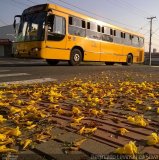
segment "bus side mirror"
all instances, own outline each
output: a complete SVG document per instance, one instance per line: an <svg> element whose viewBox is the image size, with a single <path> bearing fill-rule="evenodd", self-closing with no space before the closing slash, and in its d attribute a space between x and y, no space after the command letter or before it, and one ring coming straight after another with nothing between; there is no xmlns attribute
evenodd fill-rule
<svg viewBox="0 0 159 160"><path fill-rule="evenodd" d="M14 19L13 27L15 30L16 26L16 19Z"/></svg>
<svg viewBox="0 0 159 160"><path fill-rule="evenodd" d="M21 21L21 15L16 15L14 18L13 28L16 30L16 18L20 18Z"/></svg>

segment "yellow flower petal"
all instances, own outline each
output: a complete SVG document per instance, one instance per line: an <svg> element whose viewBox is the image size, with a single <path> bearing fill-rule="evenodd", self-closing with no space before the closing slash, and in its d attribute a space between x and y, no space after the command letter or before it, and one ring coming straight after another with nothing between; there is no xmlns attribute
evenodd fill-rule
<svg viewBox="0 0 159 160"><path fill-rule="evenodd" d="M18 151L14 149L8 148L4 145L3 145L1 146L0 147L0 153L15 152L13 153L17 152L18 152Z"/></svg>
<svg viewBox="0 0 159 160"><path fill-rule="evenodd" d="M79 132L81 134L89 134L95 132L97 129L97 127L91 128L85 128L85 126L81 128Z"/></svg>
<svg viewBox="0 0 159 160"><path fill-rule="evenodd" d="M134 155L138 153L138 149L135 144L136 143L131 141L123 147L119 148L116 149L115 153L122 154Z"/></svg>
<svg viewBox="0 0 159 160"><path fill-rule="evenodd" d="M4 145L13 144L14 142L15 141L11 138L8 138L8 139L2 142L0 142L0 145Z"/></svg>
<svg viewBox="0 0 159 160"><path fill-rule="evenodd" d="M157 133L152 133L149 137L148 135L148 139L147 144L150 145L154 145L159 143L159 135L158 137Z"/></svg>
<svg viewBox="0 0 159 160"><path fill-rule="evenodd" d="M74 123L80 123L81 120L84 119L84 116L77 118L73 118Z"/></svg>
<svg viewBox="0 0 159 160"><path fill-rule="evenodd" d="M81 112L79 108L77 107L73 107L72 110L73 114L78 114L76 115L81 114Z"/></svg>
<svg viewBox="0 0 159 160"><path fill-rule="evenodd" d="M0 141L2 141L6 140L7 136L4 134L0 134Z"/></svg>
<svg viewBox="0 0 159 160"><path fill-rule="evenodd" d="M11 107L10 112L11 110L12 115L13 114L17 113L21 111L22 110L16 107Z"/></svg>
<svg viewBox="0 0 159 160"><path fill-rule="evenodd" d="M123 135L124 135L129 132L128 130L124 128L120 128L119 131L120 134Z"/></svg>
<svg viewBox="0 0 159 160"><path fill-rule="evenodd" d="M8 119L3 118L3 115L0 115L0 123L2 123L6 121Z"/></svg>
<svg viewBox="0 0 159 160"><path fill-rule="evenodd" d="M19 131L19 127L14 128L16 129L12 129L7 133L10 135L18 137L19 136L22 134L20 130Z"/></svg>
<svg viewBox="0 0 159 160"><path fill-rule="evenodd" d="M32 125L27 127L27 129L30 129L28 130L35 128L36 126L36 124L34 124Z"/></svg>
<svg viewBox="0 0 159 160"><path fill-rule="evenodd" d="M23 149L26 149L32 142L32 140L31 139L27 139L25 140L20 142L21 145L23 145Z"/></svg>
<svg viewBox="0 0 159 160"><path fill-rule="evenodd" d="M87 139L85 138L81 140L78 140L74 142L73 143L74 146L78 147L84 143Z"/></svg>

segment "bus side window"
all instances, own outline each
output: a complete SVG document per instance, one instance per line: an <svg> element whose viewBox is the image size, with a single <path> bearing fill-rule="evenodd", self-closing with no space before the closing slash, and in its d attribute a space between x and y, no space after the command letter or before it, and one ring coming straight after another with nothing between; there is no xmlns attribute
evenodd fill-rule
<svg viewBox="0 0 159 160"><path fill-rule="evenodd" d="M121 37L120 33L122 33L118 30L114 30L114 37L113 38L114 42L120 44L122 40L121 41Z"/></svg>
<svg viewBox="0 0 159 160"><path fill-rule="evenodd" d="M90 29L90 22L87 22L87 29Z"/></svg>
<svg viewBox="0 0 159 160"><path fill-rule="evenodd" d="M140 47L143 47L144 45L144 39L140 37L139 39Z"/></svg>
<svg viewBox="0 0 159 160"><path fill-rule="evenodd" d="M100 25L97 25L97 31L100 32L101 32L101 28Z"/></svg>
<svg viewBox="0 0 159 160"><path fill-rule="evenodd" d="M114 36L116 36L116 30L114 30Z"/></svg>
<svg viewBox="0 0 159 160"><path fill-rule="evenodd" d="M108 27L102 27L102 40L104 41L113 42L113 39L111 35L110 34L110 28Z"/></svg>
<svg viewBox="0 0 159 160"><path fill-rule="evenodd" d="M52 15L48 17L48 40L60 41L61 40L65 37L66 29L66 25L65 18L63 17L58 16L54 15Z"/></svg>
<svg viewBox="0 0 159 160"><path fill-rule="evenodd" d="M104 27L102 27L102 33L104 33Z"/></svg>
<svg viewBox="0 0 159 160"><path fill-rule="evenodd" d="M113 35L113 29L110 29L110 35Z"/></svg>
<svg viewBox="0 0 159 160"><path fill-rule="evenodd" d="M73 17L69 17L69 25L73 25Z"/></svg>
<svg viewBox="0 0 159 160"><path fill-rule="evenodd" d="M125 34L125 39L124 44L128 45L132 45L131 44L130 34L126 33Z"/></svg>
<svg viewBox="0 0 159 160"><path fill-rule="evenodd" d="M133 36L132 43L133 46L138 47L139 45L139 38L137 36Z"/></svg>
<svg viewBox="0 0 159 160"><path fill-rule="evenodd" d="M69 34L77 36L85 37L86 36L86 32L85 28L86 26L86 22L80 18L76 17L69 17L69 25L68 30Z"/></svg>
<svg viewBox="0 0 159 160"><path fill-rule="evenodd" d="M86 23L83 19L82 22L82 28L86 28Z"/></svg>

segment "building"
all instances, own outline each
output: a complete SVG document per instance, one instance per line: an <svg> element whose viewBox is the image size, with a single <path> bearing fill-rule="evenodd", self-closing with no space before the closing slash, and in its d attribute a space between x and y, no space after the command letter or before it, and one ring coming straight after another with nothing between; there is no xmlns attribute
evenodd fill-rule
<svg viewBox="0 0 159 160"><path fill-rule="evenodd" d="M157 53L152 53L151 56L151 63L152 65L156 65L159 66L159 52L155 52ZM149 65L150 60L149 53L147 52L145 52L145 59L144 63L145 65Z"/></svg>
<svg viewBox="0 0 159 160"><path fill-rule="evenodd" d="M15 40L15 34L14 29L12 25L10 25L6 26L0 27L0 57L8 57L12 55L12 47L13 43Z"/></svg>

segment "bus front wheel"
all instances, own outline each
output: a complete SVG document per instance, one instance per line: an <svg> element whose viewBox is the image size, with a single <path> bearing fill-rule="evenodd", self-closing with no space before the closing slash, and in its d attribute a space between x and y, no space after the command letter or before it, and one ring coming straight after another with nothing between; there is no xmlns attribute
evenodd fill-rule
<svg viewBox="0 0 159 160"><path fill-rule="evenodd" d="M133 58L132 54L128 54L126 62L122 63L122 65L126 65L129 66L133 64Z"/></svg>
<svg viewBox="0 0 159 160"><path fill-rule="evenodd" d="M80 50L78 49L74 49L71 51L70 60L68 61L69 65L74 66L78 66L82 60L82 54Z"/></svg>
<svg viewBox="0 0 159 160"><path fill-rule="evenodd" d="M54 66L58 64L60 62L58 60L46 59L46 61L48 64L49 65Z"/></svg>

